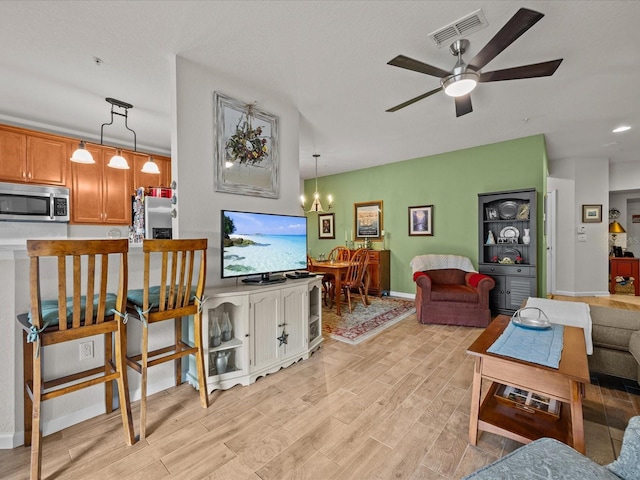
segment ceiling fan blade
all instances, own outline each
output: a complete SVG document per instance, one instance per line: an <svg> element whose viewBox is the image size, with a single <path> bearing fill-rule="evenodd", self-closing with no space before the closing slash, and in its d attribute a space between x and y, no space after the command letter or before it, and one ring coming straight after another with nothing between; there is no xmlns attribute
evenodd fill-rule
<svg viewBox="0 0 640 480"><path fill-rule="evenodd" d="M394 112L405 107L430 96L442 90L442 87L438 87L437 89L432 90L412 99L398 105L385 111L387 112Z"/></svg>
<svg viewBox="0 0 640 480"><path fill-rule="evenodd" d="M505 49L542 18L544 14L527 9L521 8L484 47L471 61L468 65L476 70L480 70Z"/></svg>
<svg viewBox="0 0 640 480"><path fill-rule="evenodd" d="M471 99L470 94L458 97L455 97L456 117L459 117L472 112L473 111Z"/></svg>
<svg viewBox="0 0 640 480"><path fill-rule="evenodd" d="M390 65L437 77L441 78L450 75L450 72L441 69L402 55L399 55L387 63Z"/></svg>
<svg viewBox="0 0 640 480"><path fill-rule="evenodd" d="M490 82L507 80L522 79L549 76L553 75L561 63L563 59L559 59L557 60L522 66L483 73L480 75L479 82Z"/></svg>

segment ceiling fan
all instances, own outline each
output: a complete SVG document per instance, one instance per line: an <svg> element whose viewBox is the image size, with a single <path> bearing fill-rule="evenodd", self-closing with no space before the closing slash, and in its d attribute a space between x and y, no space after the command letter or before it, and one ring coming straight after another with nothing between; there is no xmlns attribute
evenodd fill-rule
<svg viewBox="0 0 640 480"><path fill-rule="evenodd" d="M489 82L550 76L554 74L563 59L556 60L487 72L479 71L542 18L544 14L527 9L521 8L468 64L463 61L462 56L469 47L469 41L465 39L458 40L450 46L450 52L458 58L453 70L447 71L439 68L402 55L396 57L387 63L394 66L433 76L440 78L441 86L391 108L386 112L394 112L441 91L455 98L456 118L473 111L470 94L479 82Z"/></svg>

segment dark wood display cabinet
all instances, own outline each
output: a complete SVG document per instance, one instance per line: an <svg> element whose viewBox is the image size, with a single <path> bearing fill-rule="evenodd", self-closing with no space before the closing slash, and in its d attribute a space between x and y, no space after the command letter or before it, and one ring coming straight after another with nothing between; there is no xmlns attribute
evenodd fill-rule
<svg viewBox="0 0 640 480"><path fill-rule="evenodd" d="M493 313L513 314L528 297L535 297L537 293L537 205L535 188L502 192L484 193L478 195L478 217L479 271L492 277L497 284L490 293L490 307Z"/></svg>

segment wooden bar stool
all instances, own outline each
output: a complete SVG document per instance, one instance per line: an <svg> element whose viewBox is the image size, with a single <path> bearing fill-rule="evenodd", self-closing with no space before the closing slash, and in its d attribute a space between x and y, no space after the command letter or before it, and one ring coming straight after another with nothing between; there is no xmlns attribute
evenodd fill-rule
<svg viewBox="0 0 640 480"><path fill-rule="evenodd" d="M182 383L182 368L181 357L194 354L196 360L201 407L208 408L208 399L204 369L204 358L202 344L202 330L201 317L205 284L207 239L182 239L178 240L147 240L143 241L144 265L144 289L129 291L127 308L130 315L134 314L142 322L141 354L127 355L127 364L141 375L140 439L146 437L147 397L147 368L170 361L175 361L175 385ZM149 327L153 324L175 318L174 343L165 347L149 351ZM194 346L189 345L182 337L182 317L194 315Z"/></svg>
<svg viewBox="0 0 640 480"><path fill-rule="evenodd" d="M96 385L105 383L105 407L107 414L113 411L113 381L117 381L120 407L126 443L131 446L135 441L126 373L126 341L124 319L126 304L128 239L118 240L27 240L27 249L30 265L30 313L18 315L18 321L23 330L24 377L25 385L24 418L25 446L31 445L31 479L39 479L41 474L42 443L41 414L41 402ZM104 365L46 381L43 380L43 363L47 362L45 347L95 335L104 335ZM41 300L41 291L45 289L45 280L50 283L57 279L57 300ZM57 258L57 273L51 273L51 262L45 261L44 256ZM109 255L117 256L116 268L109 269ZM108 289L113 287L117 293L109 293ZM115 355L112 343L115 332Z"/></svg>

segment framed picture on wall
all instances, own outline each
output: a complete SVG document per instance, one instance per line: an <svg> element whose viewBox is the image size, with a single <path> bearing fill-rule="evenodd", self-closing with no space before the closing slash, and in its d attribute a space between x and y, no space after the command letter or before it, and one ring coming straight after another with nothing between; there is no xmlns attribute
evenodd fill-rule
<svg viewBox="0 0 640 480"><path fill-rule="evenodd" d="M319 214L318 217L319 239L335 239L335 232L334 213L327 213L325 214Z"/></svg>
<svg viewBox="0 0 640 480"><path fill-rule="evenodd" d="M409 236L433 236L433 205L427 205L425 206L416 206L408 207L408 214Z"/></svg>
<svg viewBox="0 0 640 480"><path fill-rule="evenodd" d="M279 198L279 179L278 118L257 108L254 104L233 99L218 92L214 92L214 155L215 191L271 198Z"/></svg>
<svg viewBox="0 0 640 480"><path fill-rule="evenodd" d="M598 223L602 222L602 205L582 205L582 223Z"/></svg>
<svg viewBox="0 0 640 480"><path fill-rule="evenodd" d="M363 240L366 238L373 240L381 240L383 227L383 201L371 201L369 202L354 203L354 221L356 233L355 240Z"/></svg>

